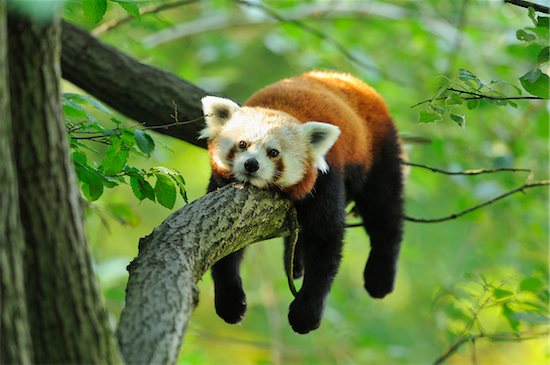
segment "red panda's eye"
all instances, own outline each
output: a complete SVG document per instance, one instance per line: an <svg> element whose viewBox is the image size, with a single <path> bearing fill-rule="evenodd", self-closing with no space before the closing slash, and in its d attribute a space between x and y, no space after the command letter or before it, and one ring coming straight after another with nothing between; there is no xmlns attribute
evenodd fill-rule
<svg viewBox="0 0 550 365"><path fill-rule="evenodd" d="M279 155L279 151L275 149L270 149L268 152L268 156L272 158L277 157Z"/></svg>
<svg viewBox="0 0 550 365"><path fill-rule="evenodd" d="M243 150L247 148L247 143L245 141L241 141L238 143L238 147Z"/></svg>

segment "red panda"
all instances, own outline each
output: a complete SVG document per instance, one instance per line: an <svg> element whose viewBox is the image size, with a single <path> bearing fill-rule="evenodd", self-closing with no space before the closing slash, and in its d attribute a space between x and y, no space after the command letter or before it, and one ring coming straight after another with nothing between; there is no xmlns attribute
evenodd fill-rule
<svg viewBox="0 0 550 365"><path fill-rule="evenodd" d="M290 306L288 318L293 330L299 333L306 333L319 327L327 296L339 265L345 225L345 206L348 201L353 200L371 241L371 250L364 273L365 288L372 297L382 298L393 290L397 259L402 236L403 216L403 178L400 161L401 147L397 132L384 101L378 93L368 85L348 74L332 72L313 71L294 78L285 79L268 86L254 94L242 107L230 100L211 96L202 99L206 125L200 136L207 139L212 168L212 177L208 188L208 192L234 181L246 182L261 188L279 189L287 194L294 202L301 228L295 253L294 268L295 277L304 276L302 287ZM217 262L212 269L215 288L215 304L218 315L230 324L241 321L246 310L246 298L242 287L239 269L244 250L240 250ZM290 254L290 245L286 241L285 258Z"/></svg>

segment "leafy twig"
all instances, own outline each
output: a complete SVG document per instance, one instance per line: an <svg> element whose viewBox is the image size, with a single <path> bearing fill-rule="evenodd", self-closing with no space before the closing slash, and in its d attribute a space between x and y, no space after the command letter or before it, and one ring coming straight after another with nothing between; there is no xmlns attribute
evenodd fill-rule
<svg viewBox="0 0 550 365"><path fill-rule="evenodd" d="M199 0L182 0L169 3L165 3L160 5L155 5L144 7L140 10L140 15L152 14L167 10L181 6L187 5L201 1ZM91 31L91 35L97 36L101 35L101 34L112 30L136 18L132 15L129 14L124 17L118 19L114 19L103 23Z"/></svg>
<svg viewBox="0 0 550 365"><path fill-rule="evenodd" d="M474 335L465 335L461 336L449 347L445 353L440 356L434 361L434 365L438 365L441 364L451 356L465 343L479 339L487 339L491 341L506 342L517 342L535 339L547 336L550 332L546 331L540 332L525 332L503 333L486 334L482 333Z"/></svg>
<svg viewBox="0 0 550 365"><path fill-rule="evenodd" d="M453 88L447 88L446 91L452 91L457 93L471 95L468 97L463 98L463 100L479 100L483 99L498 100L504 100L502 101L511 100L544 100L543 98L534 96L529 96L507 97L499 97L481 94L473 92L455 89ZM444 100L448 97L439 97L435 98L429 99L416 103L409 108L413 108L423 104L428 103L439 100Z"/></svg>

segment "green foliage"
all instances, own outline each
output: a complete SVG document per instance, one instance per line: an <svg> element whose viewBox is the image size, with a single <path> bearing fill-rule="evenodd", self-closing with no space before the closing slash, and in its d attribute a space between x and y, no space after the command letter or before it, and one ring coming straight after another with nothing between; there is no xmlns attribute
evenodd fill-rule
<svg viewBox="0 0 550 365"><path fill-rule="evenodd" d="M434 91L446 86L496 97L530 97L519 78L535 68L547 73L548 45L516 39L518 28L536 37L545 29L527 30L525 9L498 1L380 1L370 4L360 1L287 0L261 2L286 18L302 21L340 43L369 68L353 62L324 38L316 36L292 22L278 22L261 10L225 0L203 0L132 20L99 35L102 40L147 63L175 74L210 91L242 102L265 84L312 69L331 69L349 72L367 81L384 97L402 135L422 137L423 143L404 143L409 160L455 171L476 168L520 167L531 169L533 179L548 179L548 110L540 100L493 100L464 93L442 90L432 108L425 105L434 99ZM530 323L543 318L545 312L537 308L548 284L548 193L544 188L528 190L450 222L438 224L406 224L395 292L382 300L371 300L362 288L362 273L368 255L369 237L360 229L347 229L342 263L328 299L321 328L306 336L297 336L289 329L286 315L291 298L282 267L282 246L279 240L253 245L241 265L244 285L249 299L247 315L240 326L228 326L214 314L212 280L207 274L199 284L200 298L180 353L180 363L252 364L267 363L331 363L430 364L456 341L473 318L470 308L488 297L494 305L481 310L479 320L488 335L497 332L514 335L515 343L479 338L477 363L497 364L548 363L547 342L541 338L520 343L526 332L543 330L542 325ZM115 318L123 306L127 263L136 255L138 239L150 233L167 215L155 194L156 176L141 179L139 175L129 177L131 189L112 189L113 194L104 194L92 208L104 205L110 215L89 214L86 219L88 235L98 267L104 293L110 312ZM409 216L435 217L457 212L519 185L526 179L522 173L492 177L449 177L412 168L407 181L406 211ZM190 200L204 195L210 172L207 151L152 134L156 146L147 166L168 165L184 173ZM108 7L104 22L125 19L128 14L119 5ZM69 20L88 28L94 27L79 8L68 14ZM473 363L467 342L449 363ZM444 285L455 293L433 303L436 289ZM467 6L464 24L460 27L459 17L463 2ZM111 223L120 221L141 222L134 228ZM88 158L100 166L99 156L85 149ZM166 155L158 148L165 143L175 152ZM159 41L163 32L175 35L173 39ZM103 144L91 143L103 157ZM476 321L467 334L479 334ZM413 109L409 106L426 99L431 100ZM485 290L479 275L489 278ZM454 128L467 119L468 128ZM135 150L147 155L139 146L136 138ZM461 38L460 46L455 44L455 34ZM465 271L476 275L463 279ZM419 113L426 123L418 124ZM106 129L114 128L107 119Z"/></svg>
<svg viewBox="0 0 550 365"><path fill-rule="evenodd" d="M88 19L94 23L99 23L104 17L106 13L107 9L107 0L82 0L82 9L84 14ZM141 17L139 9L138 4L146 2L141 0L110 0L108 1L116 3L121 7L129 14L135 18L140 19Z"/></svg>
<svg viewBox="0 0 550 365"><path fill-rule="evenodd" d="M434 304L437 311L442 311L447 319L450 337L484 334L491 328L493 332L497 331L501 333L511 330L512 332L527 331L547 330L550 322L548 303L548 285L542 272L519 280L516 278L497 283L491 281L482 276L472 277L465 281L456 283L453 287L442 290L437 294ZM484 320L490 321L486 313L496 310L501 312L500 322L484 323Z"/></svg>
<svg viewBox="0 0 550 365"><path fill-rule="evenodd" d="M133 156L150 157L155 148L155 143L152 137L143 129L137 127L133 128L125 128L119 120L104 106L96 100L85 95L66 93L63 97L63 106L75 170L83 195L90 201L95 201L101 197L105 188L114 188L122 184L130 184L134 196L140 201L148 199L170 209L174 206L178 190L181 197L187 202L187 198L183 176L176 170L158 166L147 169L141 169L129 164L129 159ZM89 110L90 107L103 116L109 117L110 123L115 124L113 128L105 128ZM154 190L149 180L156 179ZM96 146L107 146L100 150ZM88 158L91 153L96 159Z"/></svg>
<svg viewBox="0 0 550 365"><path fill-rule="evenodd" d="M530 97L522 97L522 90L514 84L502 80L486 82L470 71L461 68L458 75L453 78L443 77L444 84L432 99L428 100L424 110L420 111L418 121L420 123L431 123L445 121L452 121L461 127L465 127L465 116L460 106L466 104L467 109L472 110L478 108L482 102L500 106L510 106L517 109L517 100L526 99ZM516 30L516 38L521 41L534 46L538 57L532 62L538 66L518 78L525 91L539 98L548 99L549 93L550 78L547 74L541 71L540 67L548 63L549 58L548 35L548 17L536 16L533 9L529 8L528 13L529 17L533 22L535 26ZM506 90L513 90L516 94L511 95Z"/></svg>

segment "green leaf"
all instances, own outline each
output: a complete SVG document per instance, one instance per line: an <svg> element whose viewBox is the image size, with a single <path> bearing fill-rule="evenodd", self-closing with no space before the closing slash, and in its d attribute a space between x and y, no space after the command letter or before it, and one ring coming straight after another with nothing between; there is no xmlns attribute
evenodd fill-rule
<svg viewBox="0 0 550 365"><path fill-rule="evenodd" d="M540 69L537 68L528 72L519 79L522 85L526 91L533 95L546 99L548 99L549 87L550 79L547 74L543 73Z"/></svg>
<svg viewBox="0 0 550 365"><path fill-rule="evenodd" d="M528 15L529 17L532 21L535 26L536 26L538 22L536 18L536 13L534 8L530 6L528 8Z"/></svg>
<svg viewBox="0 0 550 365"><path fill-rule="evenodd" d="M162 175L156 175L157 180L154 188L156 197L158 202L165 207L170 209L174 206L176 198L177 192L176 194L176 189L173 182L169 177Z"/></svg>
<svg viewBox="0 0 550 365"><path fill-rule="evenodd" d="M539 278L535 277L527 277L522 280L519 285L519 290L523 291L527 291L536 293L540 291L544 286L544 284Z"/></svg>
<svg viewBox="0 0 550 365"><path fill-rule="evenodd" d="M134 133L135 141L139 149L148 156L150 156L155 147L155 145L154 141L151 136L147 134L147 133L140 129L136 128L135 130L134 128Z"/></svg>
<svg viewBox="0 0 550 365"><path fill-rule="evenodd" d="M87 164L87 157L85 153L77 150L72 153L71 156L73 160L85 165Z"/></svg>
<svg viewBox="0 0 550 365"><path fill-rule="evenodd" d="M140 175L130 176L130 181L133 193L140 200L147 198L155 202L155 193L153 187L145 180L143 176Z"/></svg>
<svg viewBox="0 0 550 365"><path fill-rule="evenodd" d="M538 16L536 26L542 28L548 28L550 24L550 17Z"/></svg>
<svg viewBox="0 0 550 365"><path fill-rule="evenodd" d="M136 4L129 2L118 2L119 5L129 13L129 14L138 19L141 19L141 17L139 9Z"/></svg>
<svg viewBox="0 0 550 365"><path fill-rule="evenodd" d="M504 304L502 307L503 315L504 315L513 331L517 332L519 328L519 320L516 318L515 313L508 305Z"/></svg>
<svg viewBox="0 0 550 365"><path fill-rule="evenodd" d="M466 116L462 115L451 113L450 116L451 119L461 127L464 127L465 125L465 117Z"/></svg>
<svg viewBox="0 0 550 365"><path fill-rule="evenodd" d="M547 316L539 314L540 313L526 312L517 312L512 315L519 321L526 322L532 324L547 324L549 323L549 319Z"/></svg>
<svg viewBox="0 0 550 365"><path fill-rule="evenodd" d="M72 100L76 102L84 102L89 104L93 106L97 109L103 112L108 114L112 114L110 110L108 109L101 103L97 100L93 98L86 95L79 94L73 93L64 93L63 96Z"/></svg>
<svg viewBox="0 0 550 365"><path fill-rule="evenodd" d="M418 123L433 123L441 120L440 115L436 113L427 111L423 110L425 111L421 111L419 116Z"/></svg>
<svg viewBox="0 0 550 365"><path fill-rule="evenodd" d="M171 177L176 183L179 189L179 192L183 199L186 204L188 202L188 200L185 187L185 182L183 177L181 174L177 173L178 174L171 175Z"/></svg>
<svg viewBox="0 0 550 365"><path fill-rule="evenodd" d="M468 109L472 110L477 108L480 104L480 100L478 99L470 99L469 101L468 99L466 104Z"/></svg>
<svg viewBox="0 0 550 365"><path fill-rule="evenodd" d="M481 87L483 84L479 78L475 75L469 71L464 69L460 69L459 72L459 78L460 80L468 82L469 81L474 81L477 85L477 87ZM474 86L476 85L471 85Z"/></svg>
<svg viewBox="0 0 550 365"><path fill-rule="evenodd" d="M539 52L537 59L538 64L542 64L548 62L550 58L550 47L548 46L544 48Z"/></svg>
<svg viewBox="0 0 550 365"><path fill-rule="evenodd" d="M83 164L75 159L75 170L78 178L82 183L82 190L83 194L88 200L93 201L97 200L101 196L103 192L103 184L101 179L97 171L87 165Z"/></svg>
<svg viewBox="0 0 550 365"><path fill-rule="evenodd" d="M92 21L92 22L97 23L102 20L107 8L107 0L82 0L82 8L84 13L86 17Z"/></svg>
<svg viewBox="0 0 550 365"><path fill-rule="evenodd" d="M103 172L107 175L114 175L122 171L123 168L127 161L129 154L128 150L122 146L121 138L114 136L111 138L112 144L106 151L106 156L103 160L102 165Z"/></svg>
<svg viewBox="0 0 550 365"><path fill-rule="evenodd" d="M526 32L525 30L521 29L516 31L516 38L521 41L528 42L530 42L536 39L536 37L534 34Z"/></svg>
<svg viewBox="0 0 550 365"><path fill-rule="evenodd" d="M447 105L459 105L463 104L463 100L458 94L454 93L452 93L446 98L445 103Z"/></svg>
<svg viewBox="0 0 550 365"><path fill-rule="evenodd" d="M136 142L134 135L134 134L131 129L123 129L121 134L121 138L124 145L125 146L128 148L129 148L133 147Z"/></svg>
<svg viewBox="0 0 550 365"><path fill-rule="evenodd" d="M84 108L71 100L65 99L63 102L63 108L64 114L68 117L80 119L83 118L87 118L87 114Z"/></svg>
<svg viewBox="0 0 550 365"><path fill-rule="evenodd" d="M508 290L497 288L495 288L493 292L493 296L497 299L502 299L506 298L511 297L515 294L514 293Z"/></svg>

